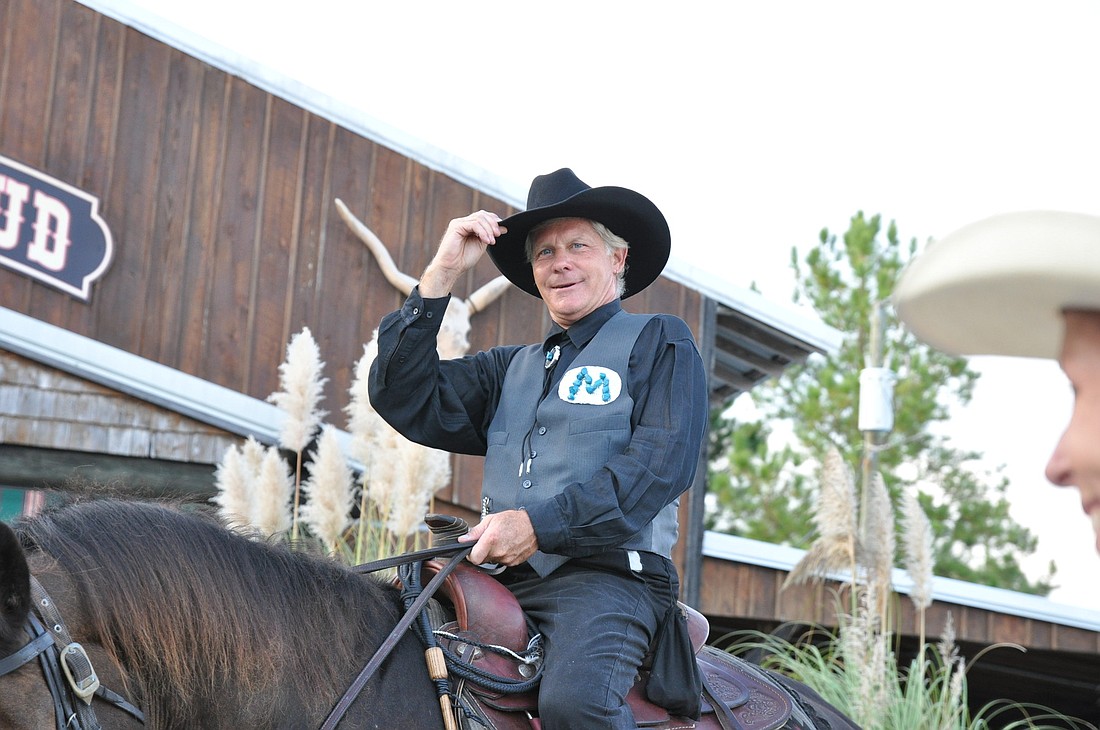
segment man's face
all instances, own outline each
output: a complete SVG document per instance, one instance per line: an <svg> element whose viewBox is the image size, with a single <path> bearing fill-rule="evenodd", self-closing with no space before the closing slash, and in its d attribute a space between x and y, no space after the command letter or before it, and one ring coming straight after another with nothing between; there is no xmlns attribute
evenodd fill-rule
<svg viewBox="0 0 1100 730"><path fill-rule="evenodd" d="M1074 390L1075 400L1071 418L1046 467L1046 476L1052 483L1063 486L1076 486L1080 492L1083 509L1090 516L1096 535L1097 550L1100 551L1100 312L1067 311L1064 315L1066 328L1061 354L1059 361Z"/></svg>
<svg viewBox="0 0 1100 730"><path fill-rule="evenodd" d="M606 245L587 220L570 218L553 221L538 233L536 242L532 249L532 263L534 280L553 320L565 329L601 306L618 298L616 274L622 270L626 257L626 250L616 250L609 254Z"/></svg>

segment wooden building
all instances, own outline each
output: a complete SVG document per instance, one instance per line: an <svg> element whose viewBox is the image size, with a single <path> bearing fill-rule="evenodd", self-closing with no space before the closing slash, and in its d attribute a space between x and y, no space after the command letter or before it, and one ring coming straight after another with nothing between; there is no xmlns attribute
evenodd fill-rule
<svg viewBox="0 0 1100 730"><path fill-rule="evenodd" d="M127 493L177 492L205 500L212 492L214 466L226 448L248 435L274 443L282 414L264 399L278 388L278 369L291 336L309 326L327 363L324 407L340 427L353 369L380 318L404 300L337 215L332 202L338 197L386 243L399 269L414 276L424 268L448 219L481 207L509 214L523 204L518 194L489 175L463 167L426 145L399 145L329 101L265 76L225 49L199 48L148 18L126 15L123 3L65 0L8 0L0 5L0 302L0 483L5 517L41 500L39 488L63 489L84 479ZM647 291L627 301L628 310L676 313L692 326L708 366L712 398L717 404L806 358L835 350L841 334L674 258L664 276ZM1011 640L1029 648L1025 660L983 660L971 673L972 692L1006 696L1037 689L1075 711L1096 712L1100 616L1026 598L948 585L937 602L932 634L951 609L964 647ZM680 561L687 598L711 618L716 636L735 627L774 628L784 621L833 623L820 597L808 591L781 592L778 586L798 555L702 531L703 475L682 502ZM513 288L489 309L474 315L471 348L539 340L549 323L539 301ZM480 460L455 458L452 482L437 497L458 514L475 512L480 488ZM464 297L497 275L485 259L455 293ZM13 200L24 201L25 220L15 223ZM912 616L906 616L900 631L912 636Z"/></svg>

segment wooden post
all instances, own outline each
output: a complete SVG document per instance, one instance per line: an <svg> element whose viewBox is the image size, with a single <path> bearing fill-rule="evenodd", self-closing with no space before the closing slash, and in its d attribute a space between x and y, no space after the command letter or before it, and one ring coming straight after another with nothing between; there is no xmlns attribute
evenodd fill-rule
<svg viewBox="0 0 1100 730"><path fill-rule="evenodd" d="M868 506L871 481L878 465L877 448L882 441L883 432L867 430L863 432L863 450L860 504L859 529L861 539L866 540L868 527ZM884 361L883 342L885 335L885 328L882 312L882 302L876 302L872 305L871 316L869 350L867 357L866 367L881 368ZM861 387L860 398L866 396Z"/></svg>

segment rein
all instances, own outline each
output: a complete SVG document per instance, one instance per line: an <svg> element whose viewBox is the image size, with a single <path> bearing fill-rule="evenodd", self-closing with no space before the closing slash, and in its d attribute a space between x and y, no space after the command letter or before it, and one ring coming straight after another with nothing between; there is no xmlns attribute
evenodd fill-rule
<svg viewBox="0 0 1100 730"><path fill-rule="evenodd" d="M31 575L31 591L35 610L28 613L24 629L30 638L26 645L0 660L0 677L13 672L34 659L38 659L54 705L57 730L99 730L100 726L92 705L93 698L97 697L130 714L144 724L143 712L124 698L101 685L85 649L78 643L72 640L56 606L35 577Z"/></svg>
<svg viewBox="0 0 1100 730"><path fill-rule="evenodd" d="M473 548L473 544L460 545L453 543L407 553L354 567L355 572L365 573L448 554L452 556L448 563L436 574L408 609L332 710L322 725L320 730L333 730L369 681L419 615L436 591Z"/></svg>

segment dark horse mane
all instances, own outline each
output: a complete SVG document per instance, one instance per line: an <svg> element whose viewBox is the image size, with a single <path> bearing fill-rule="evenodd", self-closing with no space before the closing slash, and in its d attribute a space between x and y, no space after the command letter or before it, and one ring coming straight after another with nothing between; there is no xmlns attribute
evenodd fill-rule
<svg viewBox="0 0 1100 730"><path fill-rule="evenodd" d="M257 541L229 531L209 513L150 503L95 500L60 508L16 525L22 544L52 557L71 577L83 601L92 637L123 665L134 668L132 690L163 719L202 716L202 703L211 709L230 696L237 702L280 703L280 698L293 697L314 712L326 712L331 702L322 697L347 685L349 667L361 666L378 640L400 615L397 591L373 579L356 574L330 560L293 551L284 545ZM58 599L63 614L73 610ZM278 706L257 712L280 712Z"/></svg>

